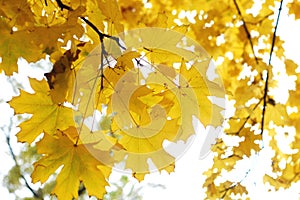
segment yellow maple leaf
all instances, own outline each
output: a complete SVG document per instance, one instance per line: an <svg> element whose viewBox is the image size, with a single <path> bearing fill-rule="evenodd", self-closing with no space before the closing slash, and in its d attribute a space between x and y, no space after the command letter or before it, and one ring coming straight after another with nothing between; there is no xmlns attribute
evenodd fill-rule
<svg viewBox="0 0 300 200"><path fill-rule="evenodd" d="M272 121L277 125L284 125L288 123L289 121L289 117L286 110L286 106L282 104L277 103L276 105L268 105L268 108L266 112L265 117L266 123L270 123L268 122Z"/></svg>
<svg viewBox="0 0 300 200"><path fill-rule="evenodd" d="M0 20L0 32L1 38L0 43L1 47L0 52L0 57L2 57L2 61L0 64L0 70L4 70L7 75L12 75L12 73L18 71L17 61L19 57L23 57L29 62L34 62L44 57L42 51L36 47L33 43L33 35L26 31L20 31L12 32L11 27L7 24L6 24L4 20ZM23 44L21 45L15 45L17 44Z"/></svg>
<svg viewBox="0 0 300 200"><path fill-rule="evenodd" d="M244 128L240 131L239 136L244 136L244 141L240 142L239 146L234 148L235 155L236 154L241 156L245 155L249 157L250 157L251 153L251 150L253 150L256 152L260 150L260 147L258 143L255 143L256 140L260 140L262 139L262 135L260 134L256 135L253 131L250 130L250 128Z"/></svg>
<svg viewBox="0 0 300 200"><path fill-rule="evenodd" d="M228 180L218 181L222 171L230 171L235 168L236 162L261 149L257 141L262 139L262 135L256 135L253 130L261 128L262 117L264 113L264 131L272 138L268 143L276 155L271 159L274 177L265 177L277 189L290 187L292 183L299 180L300 163L299 120L300 76L295 72L297 65L291 60L286 59L284 52L287 48L279 36L275 36L277 23L273 19L278 19L281 27L279 2L272 0L266 0L257 4L250 0L230 1L216 0L212 1L200 0L195 3L188 0L176 1L142 0L67 0L57 1L16 0L12 1L0 0L0 70L9 75L17 71L17 61L20 56L30 62L36 61L48 54L52 62L70 67L72 58L67 55L60 59L70 41L74 44L87 41L80 54L95 59L81 66L85 71L78 73L68 68L50 79L50 90L44 81L30 81L36 94L29 94L24 91L10 102L16 113L28 113L34 116L21 124L21 132L17 135L19 141L32 142L42 131L46 135L38 145L38 150L44 157L37 163L33 177L35 181L44 181L61 165L61 170L54 193L63 199L77 198L78 185L81 180L90 194L102 198L104 183L99 185L99 175L101 180L106 178L109 171L103 164L114 165L104 160L109 158L108 150L117 161L125 160L127 168L132 168L134 177L141 181L148 172L149 160L160 170L174 171L174 158L164 151L163 143L166 139L172 142L186 139L195 132L192 121L195 117L205 125L219 126L222 122L221 108L211 101L212 97L224 97L224 93L218 84L225 84L229 101L234 102L235 112L229 122L226 132L228 136L243 139L238 146L230 146L220 138L212 147L215 155L213 167L205 174L208 178L204 184L207 190L207 199L221 198L226 199L236 198L247 195L246 186L240 184L243 180L235 182ZM295 89L289 91L289 99L286 105L279 104L268 89L275 88L281 70L273 70L263 62L266 54L270 54L270 47L274 50L270 58L276 56L285 61L285 66L287 74L297 78ZM289 145L296 153L289 155L279 149L275 135L277 127L282 125L295 127L296 132L295 141ZM97 130L91 131L88 126L74 128L72 116L74 113L77 125L84 125L98 110L107 116L102 121L96 120ZM287 2L289 13L297 19L300 15L300 0ZM101 50L94 54L90 54L99 41L99 36L104 36L105 58L101 61ZM123 27L128 31L117 36L127 50L117 45L116 38L109 36L123 31ZM208 69L211 55L216 58L219 68ZM66 108L64 102L71 101L76 111ZM209 75L213 70L221 73L222 78ZM265 71L269 71L269 84L265 86ZM267 104L263 113L262 109L263 103ZM286 168L281 167L286 160ZM73 92L73 86L79 90ZM101 68L104 59L105 67ZM166 29L153 28L158 26ZM88 179L95 176L96 180ZM80 74L81 80L76 78Z"/></svg>
<svg viewBox="0 0 300 200"><path fill-rule="evenodd" d="M121 12L120 12L118 4L116 0L102 0L102 2L98 4L98 5L104 16L106 16L108 21L112 23L110 24L115 26L114 27L117 33L119 33L124 31L124 27L120 22L120 21L122 18Z"/></svg>
<svg viewBox="0 0 300 200"><path fill-rule="evenodd" d="M298 66L293 60L288 59L285 61L286 71L289 76L294 75L296 70Z"/></svg>
<svg viewBox="0 0 300 200"><path fill-rule="evenodd" d="M65 130L66 129L74 124L73 119L73 113L72 109L64 106L60 104L55 104L52 100L50 94L50 89L45 79L38 81L34 79L30 79L30 83L32 88L35 92L33 95L22 90L20 96L14 98L8 103L15 109L15 113L19 114L23 114L25 113L33 115L29 120L22 122L20 126L21 130L17 135L18 141L31 143L44 131L50 134L54 135L57 129Z"/></svg>
<svg viewBox="0 0 300 200"><path fill-rule="evenodd" d="M105 188L108 184L106 180L111 172L110 168L105 166L95 157L90 152L89 146L81 144L77 145L67 136L71 133L58 131L54 137L46 133L44 135L43 139L37 143L37 152L44 155L38 162L34 163L34 170L31 176L33 183L39 182L44 183L48 179L50 175L54 173L59 167L63 165L62 169L59 173L56 179L56 184L52 192L57 196L59 200L68 200L78 197L78 190L80 182L82 181L87 190L89 195L93 195L102 200L104 194L106 193ZM102 152L102 151L93 149L103 160L105 156L109 159L108 152Z"/></svg>
<svg viewBox="0 0 300 200"><path fill-rule="evenodd" d="M157 168L158 170L169 169L170 165L174 164L175 158L165 151L162 146L164 140L166 139L170 141L177 141L176 135L180 135L180 130L176 131L176 126L178 130L177 120L169 120L159 131L159 126L157 127L152 124L143 127L135 126L128 130L120 130L115 132L122 136L119 142L125 150L117 151L116 150L114 158L121 161L127 156L126 163L126 167L132 169L134 173L140 174L144 174L149 173L149 167L147 163L147 159L151 159ZM113 124L113 129L117 128ZM165 120L159 119L163 122Z"/></svg>
<svg viewBox="0 0 300 200"><path fill-rule="evenodd" d="M148 83L160 83L165 86L164 91L156 95L165 98L160 104L164 104L163 108L171 107L167 114L171 117L175 118L180 117L182 118L180 123L182 131L180 138L185 140L189 136L195 132L192 123L192 117L196 115L204 125L212 125L216 126L221 124L223 118L221 114L222 108L212 103L208 98L208 96L215 96L222 97L224 94L222 88L215 84L204 79L202 74L200 73L210 61L208 60L191 67L188 70L183 59L179 70L175 71L175 69L168 67L168 73L163 73L162 67L157 70L161 73L151 73L147 79ZM174 80L176 74L179 74L179 82L174 84L173 78ZM174 71L174 73L170 72Z"/></svg>
<svg viewBox="0 0 300 200"><path fill-rule="evenodd" d="M300 7L300 1L293 1L289 3L288 2L287 6L289 9L289 14L293 14L295 15L295 19L299 19L300 17L300 11L299 13Z"/></svg>
<svg viewBox="0 0 300 200"><path fill-rule="evenodd" d="M32 25L34 22L34 14L32 10L31 9L30 4L24 4L26 3L22 0L17 0L13 3L9 2L1 1L1 5L0 12L2 16L4 16L9 19L10 23L14 25L15 26L25 26ZM2 13L3 11L3 15Z"/></svg>
<svg viewBox="0 0 300 200"><path fill-rule="evenodd" d="M11 25L7 23L3 20L0 21L0 31L1 39L0 43L1 47L0 52L0 56L2 57L2 61L0 65L0 70L4 70L6 74L10 75L14 72L18 71L17 68L17 58L22 57L29 62L34 62L45 57L45 53L51 54L54 51L58 51L60 46L57 42L58 38L65 39L65 42L70 39L72 39L74 35L81 37L84 31L83 27L78 21L78 16L82 14L86 9L83 7L79 7L70 13L67 20L64 23L60 21L60 23L52 26L43 26L17 27L21 29L13 32L13 27L15 24ZM23 20L26 15L21 17L20 17L19 13L17 16L13 16L13 18L17 17ZM33 19L33 13L26 12L31 15ZM22 23L28 23L25 19ZM18 12L23 11L20 7ZM14 5L14 9L18 9ZM17 44L23 44L21 45L15 45ZM23 2L19 4L23 4Z"/></svg>
<svg viewBox="0 0 300 200"><path fill-rule="evenodd" d="M114 153L114 157L118 160L126 159L126 167L131 168L141 179L149 170L147 162L149 157L159 170L169 168L174 162L174 158L165 151L162 145L165 139L174 142L181 140L186 140L189 136L195 132L192 122L194 116L198 117L205 125L219 125L223 122L221 112L223 109L212 102L207 96L219 97L223 98L224 92L218 84L208 80L206 74L210 59L206 52L201 47L177 32L164 29L141 29L136 32L124 35L124 43L131 47L137 46L135 51L127 52L121 56L116 58L118 64L104 69L104 78L97 88L96 103L97 109L101 110L101 104L108 104L107 112L110 114L115 113L112 122L111 132L119 136L118 142L124 149ZM186 59L191 60L193 64L186 66ZM173 65L182 62L179 67ZM134 60L136 65L132 65ZM191 47L195 49L191 51Z"/></svg>
<svg viewBox="0 0 300 200"><path fill-rule="evenodd" d="M166 111L160 103L162 97L155 94L152 89L144 86L139 87L129 98L129 107L127 108L121 103L126 101L124 93L131 93L127 89L129 85L124 85L124 87L118 87L117 94L124 99L118 100L114 95L112 101L112 108L118 113L113 119L112 127L112 132L120 136L117 142L125 149L114 152L114 158L120 161L126 158L126 167L132 169L137 179L142 180L145 174L149 172L149 167L147 163L148 159L151 159L158 169L170 171L170 165L174 165L175 158L167 153L162 146L164 140L175 141L179 140L182 131L179 128L178 118L173 117L173 119L167 120ZM178 102L175 107L179 107Z"/></svg>
<svg viewBox="0 0 300 200"><path fill-rule="evenodd" d="M209 65L210 60L206 60L199 63L195 63L189 70L183 61L180 70L180 74L184 77L180 79L180 83L182 92L181 103L185 101L187 102L187 108L191 113L188 114L198 116L201 122L205 125L210 125L217 126L221 124L223 119L221 112L224 109L219 106L213 103L209 100L208 96L220 97L220 98L224 97L224 92L223 88L219 85L213 82L209 81L205 78L204 74L200 73ZM198 113L194 110L188 109L191 105L195 108L199 109ZM194 99L191 98L192 95L188 95L188 93L194 93L196 98ZM183 110L186 111L185 107ZM185 100L182 98L186 98Z"/></svg>

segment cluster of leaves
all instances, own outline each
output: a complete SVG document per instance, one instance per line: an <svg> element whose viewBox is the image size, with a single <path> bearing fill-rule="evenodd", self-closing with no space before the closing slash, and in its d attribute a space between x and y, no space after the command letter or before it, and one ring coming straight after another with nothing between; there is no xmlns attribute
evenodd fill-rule
<svg viewBox="0 0 300 200"><path fill-rule="evenodd" d="M78 198L78 190L81 181L89 194L101 199L105 193L105 187L113 164L125 159L124 152L146 153L162 149L163 140L177 141L176 134L180 127L185 131L181 139L186 139L191 133L191 118L184 119L178 115L182 102L178 102L171 91L169 80L175 79L175 74L182 74L187 78L186 87L202 88L194 99L205 101L198 108L199 114L184 108L188 115L196 115L204 125L210 124L212 117L206 109L213 105L206 99L209 93L201 77L196 75L193 67L189 71L181 57L146 47L136 51L129 51L117 58L114 66L110 66L104 70L104 63L111 65L103 42L108 40L116 43L121 52L124 48L117 38L111 36L126 30L148 27L161 27L178 31L201 44L210 55L219 62L218 71L225 87L228 100L234 100L235 114L226 120L227 128L223 131L226 137L238 137L242 141L236 146L229 146L220 138L212 148L215 156L213 166L205 174L207 178L204 185L207 189L207 199L226 197L238 194L247 194L247 189L241 182L233 182L229 180L216 184L215 180L225 171L229 172L235 168L237 162L259 152L262 148L271 147L274 151L272 162L273 174L266 174L264 179L277 189L281 187L287 188L300 179L299 145L300 135L298 105L300 81L299 73L295 72L297 65L291 60L286 59L281 38L275 35L280 15L273 14L281 7L283 2L267 0L261 4L258 14L248 11L254 6L254 2L245 0L215 1L197 0L191 4L188 0L178 1L172 0L168 1L112 0L70 0L61 1L17 0L12 3L2 0L0 4L1 63L0 67L8 76L17 71L17 61L20 56L33 63L48 55L54 64L52 71L44 75L47 79L41 81L30 79L31 86L35 92L31 94L23 91L9 103L17 114L27 113L32 114L31 118L20 125L21 130L17 135L18 141L32 143L43 133L43 138L37 142L37 152L43 155L41 159L35 163L31 181L44 183L59 167L64 165L57 177L53 192L60 199ZM135 64L146 58L157 64L171 65L175 63L181 63L180 69L170 68L163 87L151 83L155 79L164 79L153 74L148 75L147 86L137 89L129 101L130 123L114 117L110 104L113 99L113 93L124 92L126 88L121 87L116 92L117 83L125 73L131 72ZM296 90L289 90L289 98L285 104L277 101L270 91L276 88L278 83L278 67L272 64L272 56L285 61L284 71L289 76L296 76ZM135 130L150 123L152 119L157 123L168 116L167 124L156 137L144 140L140 137L128 136L124 127L133 122ZM88 59L92 51L100 42L101 50L97 59L101 56L100 71L85 71L86 80L100 77L98 82L77 82L76 76L80 71L83 61ZM103 121L101 131L85 130L82 124L86 114L103 109L103 104L107 105L108 123ZM286 137L294 137L289 147L297 153L286 153L278 147L278 127L294 126L295 133L286 133ZM81 93L89 92L91 87L97 87L95 105L90 106L91 110L79 106L78 119L73 119L74 111L66 102L76 106L77 101L81 101L80 105L87 105ZM143 180L147 157L140 162L136 157L128 157L127 167L132 169L136 178ZM174 170L174 158L163 151L161 160L153 160L155 164L170 172ZM288 4L289 12L299 18L299 1ZM271 139L269 144L264 143L263 138L266 134ZM83 89L78 92L73 90L76 84ZM283 160L287 161L285 168L278 164ZM177 92L185 96L184 90L178 87ZM288 114L290 107L297 111ZM168 160L168 164L161 164L162 160ZM244 76L245 68L249 72ZM219 107L216 112L221 113Z"/></svg>

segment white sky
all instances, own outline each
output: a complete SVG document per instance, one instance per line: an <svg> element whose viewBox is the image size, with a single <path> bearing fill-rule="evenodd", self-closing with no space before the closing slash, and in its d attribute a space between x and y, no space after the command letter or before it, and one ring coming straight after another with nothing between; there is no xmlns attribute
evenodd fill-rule
<svg viewBox="0 0 300 200"><path fill-rule="evenodd" d="M145 200L154 200L152 199L163 200L167 199L178 200L184 199L193 200L197 200L205 198L205 192L202 188L205 178L201 173L212 165L212 154L210 154L204 159L199 159L199 155L201 147L199 146L205 137L204 132L204 128L199 124L198 134L192 138L194 139L189 149L177 162L175 172L168 175L164 172L160 175L156 174L147 175L144 181L140 183L132 179L132 183L145 187L142 191ZM270 166L269 159L272 154L269 148L264 148L258 155L254 155L244 161L238 165L238 169L228 175L232 180L236 179L238 181L243 179L242 184L247 185L251 199L265 199L269 198L280 199L284 199L288 197L290 199L300 199L299 188L300 184L293 184L289 190L283 190L268 192L269 188L263 185L262 178L265 172L270 170ZM286 42L284 45L287 57L291 58L300 64L299 48L300 44L299 36L300 30L300 20L295 22L292 16L288 16L287 9L283 8L280 20L278 33ZM13 89L10 84L7 84L6 77L0 74L0 99L4 99L0 103L0 126L8 123L13 114L12 110L3 102L9 100L13 93ZM5 142L5 138L1 131L0 140L1 147L0 156L2 161L0 167L0 180L2 180L4 175L9 171L10 167L14 164L8 152L7 146ZM4 185L0 189L1 199L15 199L14 195L9 194ZM14 130L11 136L12 143L17 153L21 144L16 144L16 139L14 135L18 130ZM119 180L122 174L118 172L113 172L110 179L111 181L116 182ZM147 187L148 183L163 184L166 189ZM26 69L20 72L28 75L32 73ZM21 190L26 195L30 195L29 191ZM269 138L265 138L264 142L268 143ZM285 80L283 79L281 84L285 85ZM44 72L40 71L39 76ZM244 178L248 171L247 178ZM50 63L46 68L50 68ZM15 76L20 79L20 76Z"/></svg>

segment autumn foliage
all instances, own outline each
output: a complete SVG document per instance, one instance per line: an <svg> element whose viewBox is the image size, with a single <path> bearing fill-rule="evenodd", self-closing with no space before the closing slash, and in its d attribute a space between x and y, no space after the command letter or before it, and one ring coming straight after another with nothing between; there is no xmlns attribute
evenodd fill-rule
<svg viewBox="0 0 300 200"><path fill-rule="evenodd" d="M264 149L271 148L275 154L271 161L273 174L265 174L264 181L276 189L289 187L300 179L300 122L299 107L300 90L299 73L296 73L297 65L293 60L287 59L281 38L275 34L280 22L280 13L283 2L267 0L262 3L258 13L250 12L255 2L247 0L233 0L227 1L211 0L183 1L99 0L20 0L10 1L0 0L0 69L8 76L18 72L17 60L21 57L30 62L35 62L48 56L53 64L52 71L46 72L43 80L28 78L34 93L21 90L19 96L13 98L9 103L17 114L31 114L30 118L20 124L20 131L17 136L19 142L30 143L36 142L37 152L43 156L34 163L34 170L31 176L33 183L39 182L44 183L59 167L63 166L57 176L53 194L62 199L78 198L78 189L81 182L89 194L102 200L111 170L114 164L124 161L134 177L141 181L149 171L147 161L149 157L160 171L165 170L170 173L176 168L175 158L166 152L162 144L166 140L173 142L181 140L185 141L195 132L192 121L195 116L206 127L222 127L222 131L211 147L215 163L205 173L207 178L204 184L208 199L224 198L228 199L234 195L247 195L247 188L241 180L234 182L227 180L217 184L215 180L225 172L229 172L235 168L237 162L258 154ZM289 94L285 103L277 100L273 93L278 87L279 69L286 75L295 79L295 88L284 90ZM277 127L283 128L292 127L292 132L284 132L285 138L293 138L288 145L293 151L288 153L282 150L277 144L282 134ZM220 105L213 101L211 97L226 99L234 103L234 116L224 116L225 105ZM294 14L296 19L300 17L299 13L300 1L287 4L290 14ZM233 146L224 143L224 138L240 139L238 144ZM212 60L216 61L215 78L208 74ZM278 67L275 58L284 64L284 68ZM285 162L284 168L280 162Z"/></svg>

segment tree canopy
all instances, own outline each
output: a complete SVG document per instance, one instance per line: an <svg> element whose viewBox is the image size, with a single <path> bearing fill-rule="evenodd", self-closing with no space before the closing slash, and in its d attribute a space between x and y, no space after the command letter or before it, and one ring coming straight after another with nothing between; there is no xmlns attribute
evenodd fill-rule
<svg viewBox="0 0 300 200"><path fill-rule="evenodd" d="M229 199L235 195L247 196L247 187L240 181L233 182L227 179L216 184L216 179L226 172L232 171L238 162L260 153L264 148L271 148L274 154L271 160L272 173L264 175L263 181L276 189L289 187L300 180L300 125L299 105L300 78L298 65L285 54L284 41L277 35L282 7L287 6L291 15L296 19L300 18L300 1L289 2L268 0L261 2L238 0L198 0L194 1L122 0L22 0L9 1L0 0L0 55L1 59L0 70L8 76L18 73L18 59L22 58L29 62L36 62L48 56L53 65L52 69L45 73L42 81L29 77L30 84L34 92L25 91L20 87L20 95L9 101L9 105L14 109L16 115L25 114L32 115L20 124L20 130L16 135L19 142L30 144L36 142L36 150L39 155L33 164L32 181L44 183L62 166L55 179L56 183L52 191L59 199L66 199L78 198L78 190L83 186L89 195L102 199L106 192L105 187L113 166L122 161L126 162L125 167L132 170L132 175L141 182L150 171L148 162L150 158L159 171L165 170L170 173L176 168L175 157L169 154L163 147L164 141L176 142L180 140L186 141L194 132L193 119L197 118L205 127L223 128L218 138L211 136L206 143L214 155L213 166L204 173L206 178L204 185L208 199L224 198ZM279 100L276 96L282 75L291 79L291 86L282 88L280 92L287 94L286 100ZM233 103L233 116L225 116L226 106L217 99L223 99ZM285 140L290 151L284 150L280 145L280 140ZM239 140L235 145L226 143L226 139ZM216 66L211 63L214 59Z"/></svg>

